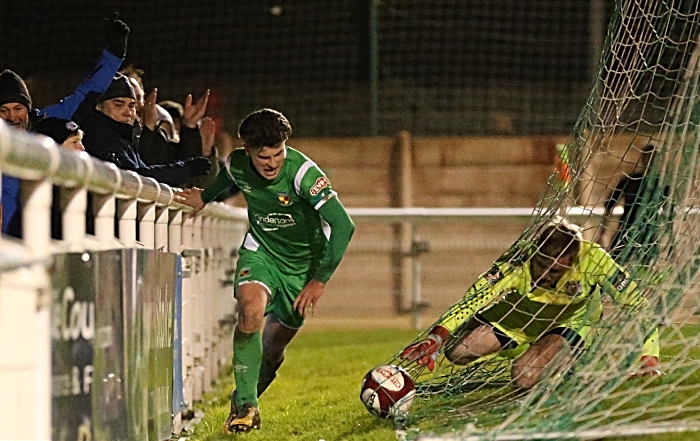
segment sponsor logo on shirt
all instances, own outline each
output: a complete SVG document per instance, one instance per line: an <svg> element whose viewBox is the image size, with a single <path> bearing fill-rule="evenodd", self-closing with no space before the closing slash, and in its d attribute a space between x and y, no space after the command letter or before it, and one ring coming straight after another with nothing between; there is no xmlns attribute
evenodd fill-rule
<svg viewBox="0 0 700 441"><path fill-rule="evenodd" d="M291 214L285 213L270 213L262 215L254 212L253 216L257 224L260 225L263 231L275 231L281 228L291 227L297 225Z"/></svg>
<svg viewBox="0 0 700 441"><path fill-rule="evenodd" d="M282 206L287 206L291 204L291 202L288 194L286 193L278 193L277 196L278 196L278 200Z"/></svg>
<svg viewBox="0 0 700 441"><path fill-rule="evenodd" d="M618 291L623 291L629 284L630 280L627 276L627 275L623 273L619 273L615 278L612 284L614 288Z"/></svg>
<svg viewBox="0 0 700 441"><path fill-rule="evenodd" d="M320 193L320 191L324 188L329 187L330 183L329 179L325 176L321 176L316 180L314 184L311 188L310 190L310 194L311 196L315 196Z"/></svg>
<svg viewBox="0 0 700 441"><path fill-rule="evenodd" d="M250 268L246 267L240 270L238 276L241 278L247 277L250 273Z"/></svg>

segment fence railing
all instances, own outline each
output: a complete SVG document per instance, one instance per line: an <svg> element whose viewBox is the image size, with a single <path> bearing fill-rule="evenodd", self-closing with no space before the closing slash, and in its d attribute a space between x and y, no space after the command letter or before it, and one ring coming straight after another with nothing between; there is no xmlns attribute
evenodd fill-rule
<svg viewBox="0 0 700 441"><path fill-rule="evenodd" d="M50 140L11 129L0 121L0 172L21 178L21 208L23 212L23 237L19 240L3 238L0 245L0 387L4 399L0 401L0 412L6 420L0 439L51 439L52 367L52 296L50 282L52 254L84 252L124 248L149 249L181 255L183 268L182 295L182 338L183 400L188 406L210 388L220 369L228 363L231 351L230 333L222 331L235 315L231 283L226 283L227 273L235 267L236 251L242 240L247 224L245 210L212 203L195 218L188 218L189 208L174 201L174 190L166 185L91 157L86 153L77 153L60 148ZM52 187L60 186L63 241L51 240ZM86 234L86 214L88 193L94 200L95 235ZM177 414L174 419L175 431L181 420ZM118 222L118 237L114 232Z"/></svg>

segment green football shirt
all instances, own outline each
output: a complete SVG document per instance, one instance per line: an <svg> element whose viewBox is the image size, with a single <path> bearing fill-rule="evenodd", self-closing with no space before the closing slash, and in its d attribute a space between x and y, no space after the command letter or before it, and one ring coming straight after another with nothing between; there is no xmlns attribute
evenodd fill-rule
<svg viewBox="0 0 700 441"><path fill-rule="evenodd" d="M247 204L249 227L242 247L252 251L261 249L278 260L285 270L291 274L301 274L320 265L331 233L329 226L319 214L318 210L337 196L324 172L304 154L286 145L284 162L278 176L272 181L263 178L257 173L243 148L236 149L229 156L227 166L221 170L214 183L201 194L205 204L214 199L219 193L234 184L241 189ZM331 266L315 271L315 278L325 283L342 256L342 254L326 260L332 262ZM342 216L350 220L340 203L331 205L344 212ZM347 244L339 249L345 251Z"/></svg>

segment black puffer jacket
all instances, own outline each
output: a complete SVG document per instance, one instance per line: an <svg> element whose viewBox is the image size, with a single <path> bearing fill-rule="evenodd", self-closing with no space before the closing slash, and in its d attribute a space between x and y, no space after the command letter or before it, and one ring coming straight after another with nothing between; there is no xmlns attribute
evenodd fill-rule
<svg viewBox="0 0 700 441"><path fill-rule="evenodd" d="M186 161L177 161L169 164L148 166L144 163L137 152L138 137L133 134L140 131L138 127L125 123L118 122L95 109L100 93L90 93L81 104L73 117L85 133L83 143L87 152L100 159L114 163L120 168L134 171L141 175L153 178L160 182L173 186L181 185L192 178L206 173L209 170L202 170L201 164L195 164L194 160L200 162L206 158L198 158Z"/></svg>
<svg viewBox="0 0 700 441"><path fill-rule="evenodd" d="M138 153L143 161L148 165L155 165L172 163L172 162L202 155L202 142L199 128L190 128L183 126L180 135L180 141L177 143L167 141L160 128L152 131L144 127L140 137Z"/></svg>

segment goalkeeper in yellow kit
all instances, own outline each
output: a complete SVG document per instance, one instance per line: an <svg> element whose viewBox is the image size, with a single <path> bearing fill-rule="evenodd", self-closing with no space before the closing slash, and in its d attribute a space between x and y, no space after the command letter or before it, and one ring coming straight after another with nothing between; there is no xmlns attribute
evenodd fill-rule
<svg viewBox="0 0 700 441"><path fill-rule="evenodd" d="M401 357L433 369L439 352L444 349L446 359L455 364L464 365L483 357L530 342L530 347L513 362L511 375L516 386L530 389L541 380L544 371L556 360L562 363L590 345L594 334L594 326L602 317L602 295L607 294L618 304L636 311L642 311L650 306L627 272L612 259L599 245L582 240L579 227L560 219L547 226L537 238L533 251L527 252L523 262L497 262L492 269L481 276L467 291L463 299L449 308L432 329L426 338L410 345L401 352ZM660 375L658 331L652 319L644 319L642 325L647 333L641 357L642 368L635 375Z"/></svg>

